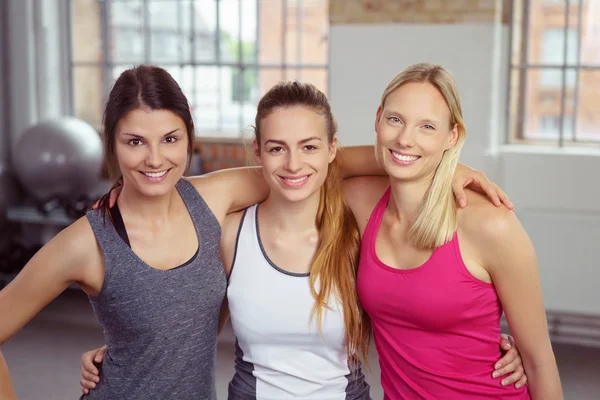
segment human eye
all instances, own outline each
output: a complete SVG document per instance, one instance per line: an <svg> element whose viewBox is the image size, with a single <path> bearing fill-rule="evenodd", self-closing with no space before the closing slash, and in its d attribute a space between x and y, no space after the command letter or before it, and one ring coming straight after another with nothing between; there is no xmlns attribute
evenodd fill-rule
<svg viewBox="0 0 600 400"><path fill-rule="evenodd" d="M128 141L128 144L134 146L141 146L139 145L143 144L141 140L136 138L137 139L132 139Z"/></svg>

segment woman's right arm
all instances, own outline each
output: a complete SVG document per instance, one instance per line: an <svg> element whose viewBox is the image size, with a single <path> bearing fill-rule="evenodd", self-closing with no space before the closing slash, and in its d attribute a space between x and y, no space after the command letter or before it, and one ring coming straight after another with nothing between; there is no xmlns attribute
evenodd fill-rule
<svg viewBox="0 0 600 400"><path fill-rule="evenodd" d="M12 282L0 292L0 345L6 342L13 336L43 308L67 288L72 282L81 282L89 286L98 286L91 283L93 274L88 267L94 262L94 257L100 257L95 239L88 221L84 217L62 231L36 253ZM0 400L16 398L5 359L0 352Z"/></svg>
<svg viewBox="0 0 600 400"><path fill-rule="evenodd" d="M220 170L212 172L201 176L189 177L188 179L195 187L217 217L222 226L226 215L246 208L254 204L260 203L266 199L269 193L269 188L264 179L262 172L262 167L243 167Z"/></svg>

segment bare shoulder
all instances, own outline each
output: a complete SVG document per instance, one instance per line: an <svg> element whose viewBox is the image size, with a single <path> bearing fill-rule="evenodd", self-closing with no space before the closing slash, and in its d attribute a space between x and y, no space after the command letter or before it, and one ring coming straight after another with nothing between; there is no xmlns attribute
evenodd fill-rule
<svg viewBox="0 0 600 400"><path fill-rule="evenodd" d="M499 207L494 206L487 198L470 190L466 190L468 202L467 207L459 210L459 228L465 239L474 245L477 249L486 269L505 264L508 258L526 254L530 256L533 251L533 246L526 232L515 213L503 206Z"/></svg>
<svg viewBox="0 0 600 400"><path fill-rule="evenodd" d="M497 207L490 202L487 198L480 194L466 188L468 204L465 208L459 210L459 228L470 236L476 237L480 237L484 240L500 240L511 232L515 227L520 225L515 213L503 206Z"/></svg>
<svg viewBox="0 0 600 400"><path fill-rule="evenodd" d="M383 195L390 184L388 176L377 177L371 176L362 176L346 179L342 182L342 189L344 201L354 215L359 225L361 232L363 231L370 216L376 205Z"/></svg>
<svg viewBox="0 0 600 400"><path fill-rule="evenodd" d="M103 266L103 262L100 249L94 233L88 219L85 216L80 218L57 234L45 247L47 247L47 256L57 260L62 260L62 267L73 270L68 274L74 276L76 281L85 281L90 269L94 269L99 266Z"/></svg>
<svg viewBox="0 0 600 400"><path fill-rule="evenodd" d="M240 167L236 168L231 168L214 171L204 175L191 177L186 178L198 191L221 225L223 225L226 215L230 213L242 210L265 199L268 194L268 188L262 175L262 169L258 167Z"/></svg>

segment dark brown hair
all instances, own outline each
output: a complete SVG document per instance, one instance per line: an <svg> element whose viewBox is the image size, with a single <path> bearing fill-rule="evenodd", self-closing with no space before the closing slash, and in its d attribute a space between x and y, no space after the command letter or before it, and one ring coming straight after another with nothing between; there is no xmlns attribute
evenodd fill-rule
<svg viewBox="0 0 600 400"><path fill-rule="evenodd" d="M346 332L346 340L348 352L351 361L366 363L371 333L370 321L360 304L356 288L356 278L360 241L359 230L353 215L342 199L339 153L337 158L330 164L325 182L320 192L320 201L316 219L316 223L319 234L319 244L313 260L310 275L311 289L315 301L311 316L316 315L320 332L322 328L323 310L328 307L331 294L342 303ZM313 85L307 83L291 82L282 82L270 89L259 102L254 127L255 139L260 149L261 137L260 122L278 108L301 106L313 110L323 116L327 127L327 140L331 144L338 129L326 96Z"/></svg>
<svg viewBox="0 0 600 400"><path fill-rule="evenodd" d="M188 100L178 84L165 69L150 65L140 65L122 72L114 84L110 92L103 116L103 134L105 162L110 177L113 181L113 189L119 185L122 178L117 159L115 147L116 135L116 128L120 120L135 109L166 110L173 112L181 118L185 124L188 140L188 167L193 154L195 134L193 121ZM100 199L100 208L108 209L108 193Z"/></svg>

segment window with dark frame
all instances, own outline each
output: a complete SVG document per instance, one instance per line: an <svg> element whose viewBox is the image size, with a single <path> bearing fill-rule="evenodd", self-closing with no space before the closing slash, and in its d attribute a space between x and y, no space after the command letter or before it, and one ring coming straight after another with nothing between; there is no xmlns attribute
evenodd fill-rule
<svg viewBox="0 0 600 400"><path fill-rule="evenodd" d="M261 96L276 83L283 80L300 80L312 83L327 94L328 72L328 0L71 0L70 11L72 94L73 114L100 128L103 108L112 84L123 70L137 64L147 63L160 66L168 70L181 86L192 107L197 136L240 138L253 123L257 104Z"/></svg>
<svg viewBox="0 0 600 400"><path fill-rule="evenodd" d="M508 100L508 117L507 142L512 143L549 144L558 146L589 145L600 145L600 115L597 111L600 107L600 2L589 0L513 0L508 2L510 9L510 66Z"/></svg>

